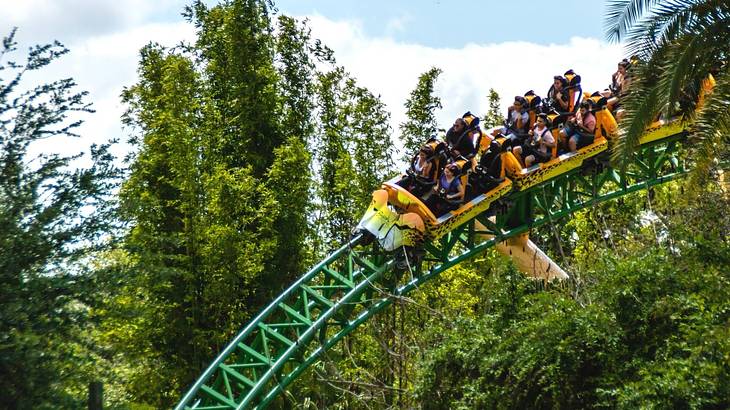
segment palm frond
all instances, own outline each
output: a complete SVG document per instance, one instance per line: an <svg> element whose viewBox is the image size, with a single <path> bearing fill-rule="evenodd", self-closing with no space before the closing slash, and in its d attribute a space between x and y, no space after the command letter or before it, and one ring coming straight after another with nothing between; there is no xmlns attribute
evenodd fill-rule
<svg viewBox="0 0 730 410"><path fill-rule="evenodd" d="M654 120L655 113L659 111L659 91L655 84L645 84L635 86L632 85L632 91L625 99L624 105L625 109L625 113L622 119L617 142L612 154L611 161L622 170L625 170L626 166L630 161L631 157L638 146L640 138L649 124Z"/></svg>
<svg viewBox="0 0 730 410"><path fill-rule="evenodd" d="M612 159L623 168L635 149L645 129L661 112L668 118L680 113L684 120L692 120L696 113L696 102L700 93L702 81L708 73L722 66L727 67L730 56L730 3L726 0L618 0L609 3L606 24L608 39L625 41L625 51L643 61L634 71L635 78L630 87L629 93L622 102L626 112L620 124L620 136ZM718 92L712 98L722 94Z"/></svg>
<svg viewBox="0 0 730 410"><path fill-rule="evenodd" d="M615 42L621 41L632 26L660 0L612 0L607 5L605 25L605 30L606 36L610 41Z"/></svg>
<svg viewBox="0 0 730 410"><path fill-rule="evenodd" d="M697 6L696 1L682 0L658 5L654 12L652 18L658 22L660 26L658 44L670 44L676 39L683 35L687 32L687 26L694 20L698 19Z"/></svg>
<svg viewBox="0 0 730 410"><path fill-rule="evenodd" d="M685 92L690 101L694 101L696 93L688 89L687 85L697 83L706 75L707 71L697 76L696 66L695 62L698 52L701 48L704 42L702 36L686 36L673 44L669 49L668 58L663 71L662 77L659 83L662 91L662 94L666 96L666 104L667 110L664 114L668 117L672 116L679 100L681 95ZM687 110L681 113L683 117L688 118L693 112L694 104L690 104Z"/></svg>
<svg viewBox="0 0 730 410"><path fill-rule="evenodd" d="M669 44L685 32L684 28L696 15L694 2L690 0L680 0L657 5L651 13L635 23L625 35L625 47L630 55L636 55L646 58L658 47L665 44Z"/></svg>
<svg viewBox="0 0 730 410"><path fill-rule="evenodd" d="M710 71L718 68L723 54L726 56L730 50L730 19L718 19L701 14L700 6L695 6L693 12L696 17L687 23L686 33L666 45L668 50L665 66L664 90L668 95L667 105L671 108L679 105L680 112L685 119L693 117L702 82ZM683 99L683 104L677 104Z"/></svg>
<svg viewBox="0 0 730 410"><path fill-rule="evenodd" d="M644 60L649 59L658 48L658 44L656 40L656 33L659 29L657 24L653 22L649 22L642 28L641 32L636 31L629 34L624 45L624 49L627 54Z"/></svg>
<svg viewBox="0 0 730 410"><path fill-rule="evenodd" d="M726 65L723 71L717 75L715 87L706 97L705 102L698 112L692 130L692 145L696 150L696 177L706 179L715 163L715 159L725 157L726 161L730 150L730 66Z"/></svg>

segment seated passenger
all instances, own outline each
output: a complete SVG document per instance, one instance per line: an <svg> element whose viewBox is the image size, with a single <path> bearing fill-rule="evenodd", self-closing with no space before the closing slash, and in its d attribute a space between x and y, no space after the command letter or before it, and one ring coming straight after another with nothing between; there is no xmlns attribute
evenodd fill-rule
<svg viewBox="0 0 730 410"><path fill-rule="evenodd" d="M614 113L616 118L619 119L623 116L623 110L620 110L620 100L624 97L629 84L631 80L627 71L631 63L626 59L624 59L618 63L617 71L612 76L612 83L609 87L610 91L610 96L608 100L608 108Z"/></svg>
<svg viewBox="0 0 730 410"><path fill-rule="evenodd" d="M490 145L480 158L479 162L472 173L469 176L469 182L467 188L467 194L466 199L470 200L475 197L491 190L503 181L502 172L502 167L501 154L502 148L498 141L491 141Z"/></svg>
<svg viewBox="0 0 730 410"><path fill-rule="evenodd" d="M617 99L621 97L625 90L624 84L628 85L629 78L628 80L627 70L631 63L626 59L624 59L618 63L616 72L612 74L611 83L608 88L601 93L601 95L609 99L613 97Z"/></svg>
<svg viewBox="0 0 730 410"><path fill-rule="evenodd" d="M508 137L508 145L511 146L517 145L527 136L527 129L529 126L529 116L526 110L528 104L523 96L515 96L513 104L508 110L508 114L503 127L494 131L491 136L496 137L500 135Z"/></svg>
<svg viewBox="0 0 730 410"><path fill-rule="evenodd" d="M476 155L484 137L488 141L492 140L486 135L484 135L480 126L480 118L474 115L468 110L462 117L467 124L467 129L468 137L471 142L471 146L467 147L474 150L465 156L466 159L470 159L470 169L473 169L476 165Z"/></svg>
<svg viewBox="0 0 730 410"><path fill-rule="evenodd" d="M488 149L480 159L476 171L481 172L495 180L501 180L501 156L502 146L496 141L492 141Z"/></svg>
<svg viewBox="0 0 730 410"><path fill-rule="evenodd" d="M528 168L536 163L541 163L549 161L552 156L552 149L557 144L548 126L547 114L539 114L534 127L529 133L530 137L523 146L513 147L513 153L521 163L524 154L524 166Z"/></svg>
<svg viewBox="0 0 730 410"><path fill-rule="evenodd" d="M581 102L579 110L575 117L569 119L564 128L559 131L560 135L564 138L568 140L570 151L575 152L579 149L589 145L593 143L596 124L595 116L590 112L591 108L590 100Z"/></svg>
<svg viewBox="0 0 730 410"><path fill-rule="evenodd" d="M437 186L434 187L434 191L425 203L427 207L433 211L437 217L449 211L459 207L464 198L465 190L465 186L461 183L460 179L457 175L459 172L457 164L450 164L445 167L442 175L438 182Z"/></svg>
<svg viewBox="0 0 730 410"><path fill-rule="evenodd" d="M624 88L624 83L627 78L627 70L630 64L627 59L623 59L617 66L617 70L612 76L612 83L610 89L613 95L618 97L623 94Z"/></svg>
<svg viewBox="0 0 730 410"><path fill-rule="evenodd" d="M432 169L433 165L432 163L433 149L429 146L425 145L421 147L418 155L412 163L412 167L415 172L417 176L427 179L432 179Z"/></svg>
<svg viewBox="0 0 730 410"><path fill-rule="evenodd" d="M568 112L570 107L569 93L566 89L568 82L565 77L557 75L558 76L554 76L554 81L547 94L546 100L549 107L558 112Z"/></svg>
<svg viewBox="0 0 730 410"><path fill-rule="evenodd" d="M474 121L467 122L466 118L457 118L452 127L446 132L446 141L452 153L452 157L457 158L461 156L468 159L474 156L475 150L473 142L471 138L471 133L475 127L471 125ZM476 123L476 127L478 127L478 120Z"/></svg>
<svg viewBox="0 0 730 410"><path fill-rule="evenodd" d="M434 151L432 147L424 144L421 148L417 157L412 163L412 168L417 178L420 178L423 183L416 182L411 190L409 189L414 195L419 196L427 192L427 191L430 186L429 184L434 183L436 169L435 168L433 157L434 157Z"/></svg>
<svg viewBox="0 0 730 410"><path fill-rule="evenodd" d="M568 94L568 111L572 113L578 110L578 105L582 99L581 76L575 73L573 69L568 69L563 75L567 82L568 82L568 86L563 88L563 93Z"/></svg>
<svg viewBox="0 0 730 410"><path fill-rule="evenodd" d="M434 163L436 155L434 149L431 145L427 144L421 147L418 154L412 160L410 166L406 172L407 176L395 183L405 188L416 196L420 196L426 193L435 182L437 167Z"/></svg>
<svg viewBox="0 0 730 410"><path fill-rule="evenodd" d="M478 143L482 136L482 131L480 125L480 118L474 115L469 111L468 111L461 117L466 121L468 134L472 143L472 147L474 148L475 144ZM476 155L476 148L473 154Z"/></svg>

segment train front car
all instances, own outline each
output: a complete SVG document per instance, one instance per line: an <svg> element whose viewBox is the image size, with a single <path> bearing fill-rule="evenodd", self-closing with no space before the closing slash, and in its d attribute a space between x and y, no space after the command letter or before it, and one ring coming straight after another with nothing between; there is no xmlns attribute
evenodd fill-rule
<svg viewBox="0 0 730 410"><path fill-rule="evenodd" d="M356 227L355 232L365 235L371 235L385 251L391 252L403 247L417 247L423 243L425 232L423 217L413 212L399 212L393 207L389 205L389 192L384 189L373 191L373 198L366 212Z"/></svg>
<svg viewBox="0 0 730 410"><path fill-rule="evenodd" d="M400 269L417 264L423 254L424 242L437 240L456 228L488 210L497 200L506 195L512 190L512 182L505 177L504 168L499 160L499 172L496 178L489 178L488 182L479 183L476 172L468 172L472 164L468 161L461 161L459 166L463 169L458 177L470 188L467 200L459 206L438 215L427 206L424 199L438 193L432 192L423 193L408 182L413 175L401 175L383 183L382 188L374 192L372 202L354 230L376 240L382 249L389 252L396 252L396 267Z"/></svg>

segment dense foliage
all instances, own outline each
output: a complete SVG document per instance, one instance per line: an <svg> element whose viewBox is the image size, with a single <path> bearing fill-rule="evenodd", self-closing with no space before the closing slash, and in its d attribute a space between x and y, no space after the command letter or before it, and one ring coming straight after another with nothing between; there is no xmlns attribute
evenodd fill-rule
<svg viewBox="0 0 730 410"><path fill-rule="evenodd" d="M170 408L239 329L307 268L345 241L378 184L394 172L395 150L388 107L335 62L333 52L311 36L306 22L278 14L269 0L228 0L214 6L195 0L183 13L196 30L196 41L169 49L152 43L140 50L137 81L122 94L132 153L123 180L105 146L91 148L90 160L53 154L32 155L38 144L72 137L89 106L70 78L35 86L23 82L27 73L40 70L67 52L59 43L32 48L24 64L15 63L14 32L2 42L0 93L0 408L82 408L90 381L103 380L106 407L123 409ZM721 173L727 135L727 11L724 3L704 1L614 1L615 35L638 47L638 38L651 31L635 69L638 90L629 99L622 155L631 155L633 129L654 118L655 112L681 113L693 120L703 153L688 157L705 171L690 181L674 182L592 207L531 232L531 238L571 275L569 282L546 283L529 279L492 251L452 269L395 303L338 344L298 379L274 405L284 408L730 408L730 271L730 198ZM434 112L442 106L434 86L442 70L432 67L420 75L405 105L408 118L399 127L407 158L437 129ZM709 70L716 74L717 87L694 119L683 103ZM486 128L502 122L498 94L490 89ZM639 16L654 5L661 8L644 22ZM677 57L694 63L678 68L668 63ZM676 20L661 13L679 7Z"/></svg>
<svg viewBox="0 0 730 410"><path fill-rule="evenodd" d="M423 362L416 388L419 403L425 408L683 408L724 408L730 405L730 367L725 359L730 353L728 334L730 303L726 289L729 281L730 246L727 235L730 219L720 210L729 206L727 194L717 190L703 191L704 205L693 209L676 206L678 192L668 189L656 195L654 212L660 217L657 237L650 225L613 244L589 243L576 250L574 262L581 273L572 283L545 289L509 270L487 277L489 290L478 316L461 318L452 325L431 330L431 351ZM586 228L597 229L594 224L579 216L576 223L588 222ZM639 203L647 200L639 197L628 199ZM706 246L711 245L711 257L706 252Z"/></svg>
<svg viewBox="0 0 730 410"><path fill-rule="evenodd" d="M129 107L124 120L134 133L130 142L139 148L129 163L131 173L120 190L121 218L130 226L117 261L107 267L111 276L124 277L125 286L106 288L108 305L102 314L103 328L118 337L106 339L112 350L123 351L133 368L126 373L125 397L157 407L170 407L230 338L259 310L322 254L347 238L357 212L369 201L369 193L384 177L391 164L388 114L379 99L355 83L342 68L335 67L330 51L311 39L306 25L281 15L274 31L269 2L240 0L209 7L199 1L186 8L185 15L198 31L196 43L170 50L151 43L141 51L138 83L126 89L122 99ZM328 68L327 72L315 71L316 60ZM136 318L134 327L123 323L130 317ZM313 178L326 182L314 189ZM321 199L312 201L311 192Z"/></svg>
<svg viewBox="0 0 730 410"><path fill-rule="evenodd" d="M95 303L93 292L93 277L82 260L103 245L103 236L113 233L111 191L120 176L105 146L92 146L88 161L82 154L67 156L52 153L36 154L39 144L56 144L78 137L74 132L81 123L77 114L92 112L85 93L77 91L73 79L65 79L34 85L25 80L68 52L59 42L32 47L24 61L18 63L14 29L3 41L0 57L0 157L0 374L1 406L5 408L53 408L53 403L66 407L77 406L91 375L74 371L88 360L82 353L83 336L89 325L88 306ZM90 165L78 167L84 159Z"/></svg>

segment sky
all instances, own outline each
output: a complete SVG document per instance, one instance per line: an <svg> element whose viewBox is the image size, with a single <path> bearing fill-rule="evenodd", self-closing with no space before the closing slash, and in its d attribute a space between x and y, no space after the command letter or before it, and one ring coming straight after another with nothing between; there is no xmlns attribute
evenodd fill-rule
<svg viewBox="0 0 730 410"><path fill-rule="evenodd" d="M502 105L505 109L515 96L531 89L544 96L554 76L572 68L582 76L584 88L593 91L607 87L610 77L622 55L621 45L606 43L603 34L604 0L543 2L530 0L515 2L502 1L392 0L280 0L275 3L279 13L308 19L313 35L334 49L337 62L373 93L380 96L392 113L391 124L396 135L399 124L405 120L404 104L419 75L434 65L444 70L436 84L436 94L442 99L443 109L436 114L440 125L446 129L456 117L469 110L481 116L487 111L487 91L493 87L502 97ZM122 128L120 118L124 109L119 97L123 89L135 83L140 48L151 41L170 46L194 39L194 28L180 16L187 0L0 0L0 34L5 37L12 27L18 27L16 38L21 53L30 45L60 40L71 52L29 81L74 77L81 90L87 90L96 112L85 117L86 122L79 130L81 141L44 141L41 151L76 152L92 143L101 143L111 138L125 140L130 131ZM121 156L130 148L121 143L116 150Z"/></svg>

